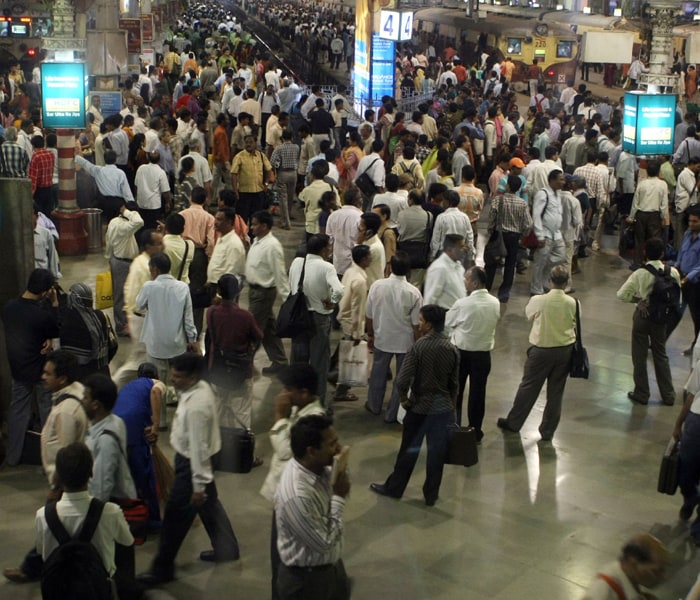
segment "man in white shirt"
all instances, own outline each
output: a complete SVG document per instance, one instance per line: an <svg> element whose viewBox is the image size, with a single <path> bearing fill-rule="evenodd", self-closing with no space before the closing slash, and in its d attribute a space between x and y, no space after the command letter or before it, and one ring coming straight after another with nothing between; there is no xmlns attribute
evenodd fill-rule
<svg viewBox="0 0 700 600"><path fill-rule="evenodd" d="M169 207L170 199L170 188L166 172L159 166L160 154L154 151L148 154L148 163L140 166L136 172L135 183L137 190L136 200L144 221L144 227L155 229L163 214L163 209Z"/></svg>
<svg viewBox="0 0 700 600"><path fill-rule="evenodd" d="M408 202L398 193L399 185L399 175L392 172L386 175L385 180L386 188L386 192L380 193L375 195L372 200L372 209L378 205L383 204L389 207L391 214L389 221L391 227L397 227L399 213L408 207Z"/></svg>
<svg viewBox="0 0 700 600"><path fill-rule="evenodd" d="M374 282L384 277L386 264L386 259L384 246L381 240L377 234L381 226L381 218L376 213L363 213L359 222L356 243L363 244L369 246L371 259L370 264L366 270L367 276L367 286L368 290Z"/></svg>
<svg viewBox="0 0 700 600"><path fill-rule="evenodd" d="M55 506L60 521L70 536L76 536L85 520L91 501L88 491L88 482L92 475L93 460L90 451L83 442L75 442L60 450L56 458L56 473L63 490L62 496ZM120 507L115 504L106 502L91 542L99 554L109 577L113 576L116 570L115 557L115 545L131 546L134 540ZM46 523L45 506L36 512L36 534L37 550L46 561L59 544Z"/></svg>
<svg viewBox="0 0 700 600"><path fill-rule="evenodd" d="M195 161L195 170L193 176L198 185L202 187L206 190L209 197L211 198L213 176L207 158L202 155L202 147L199 140L191 140L189 147L190 151L188 155ZM181 169L182 157L181 157L178 164L178 169Z"/></svg>
<svg viewBox="0 0 700 600"><path fill-rule="evenodd" d="M554 169L548 174L548 185L535 194L533 204L533 226L540 246L535 250L533 271L530 292L532 296L545 293L545 285L549 277L552 267L566 263L566 251L561 231L562 221L562 206L558 191L563 188L565 180L562 170Z"/></svg>
<svg viewBox="0 0 700 600"><path fill-rule="evenodd" d="M143 228L144 222L137 210L127 210L126 205L123 201L118 215L110 221L107 228L104 256L109 262L112 279L112 289L114 305L113 311L116 333L120 336L128 336L129 332L126 314L124 310L124 287L131 263L139 253L138 247L135 237L136 232Z"/></svg>
<svg viewBox="0 0 700 600"><path fill-rule="evenodd" d="M324 234L315 234L310 237L307 243L307 254L305 258L296 257L289 268L289 290L297 291L301 282L303 291L306 297L309 311L314 323L314 330L311 335L305 334L292 338L291 363L307 363L314 367L319 376L317 395L328 412L332 414L332 409L326 399L327 380L330 363L330 334L331 316L335 306L341 299L344 289L338 278L334 268L328 261L332 253L332 243L329 236Z"/></svg>
<svg viewBox="0 0 700 600"><path fill-rule="evenodd" d="M698 197L697 174L700 169L700 154L690 158L687 164L678 176L675 193L675 201L671 213L671 223L674 231L673 244L679 253L686 228L686 216L685 211L691 206L697 204Z"/></svg>
<svg viewBox="0 0 700 600"><path fill-rule="evenodd" d="M287 366L287 358L281 340L275 334L275 317L273 313L273 307L278 295L284 300L289 294L289 289L284 258L284 251L280 242L271 232L273 225L273 218L269 211L259 211L252 215L250 228L254 238L246 260L245 275L249 288L249 308L264 336L262 343L266 353L272 364L261 371L266 375L274 375Z"/></svg>
<svg viewBox="0 0 700 600"><path fill-rule="evenodd" d="M338 210L332 212L328 218L326 225L326 233L333 241L333 265L340 278L352 266L351 251L355 244L362 214L361 206L362 202L361 194L357 188L350 188L343 193L343 206Z"/></svg>
<svg viewBox="0 0 700 600"><path fill-rule="evenodd" d="M207 267L207 282L215 286L224 274L233 274L241 280L245 270L245 248L234 228L236 214L234 209L230 207L221 207L216 211L214 227L220 236L214 248Z"/></svg>
<svg viewBox="0 0 700 600"><path fill-rule="evenodd" d="M93 114L94 118L94 124L98 127L103 123L104 119L100 106L101 106L101 97L97 94L92 96L91 101L91 105L88 110L89 113Z"/></svg>
<svg viewBox="0 0 700 600"><path fill-rule="evenodd" d="M380 140L376 140L372 142L372 152L360 159L354 181L356 183L358 178L365 172L371 178L378 193L383 193L385 185L385 165L379 153L384 149L384 143ZM371 198L365 199L369 203Z"/></svg>
<svg viewBox="0 0 700 600"><path fill-rule="evenodd" d="M448 190L444 195L446 210L436 217L431 242L430 254L434 259L442 247L447 234L456 234L460 235L465 239L467 250L465 260L472 260L475 256L473 231L469 217L463 212L459 210L460 198L459 194L453 190Z"/></svg>
<svg viewBox="0 0 700 600"><path fill-rule="evenodd" d="M148 309L140 338L146 345L148 360L158 368L160 381L167 381L169 373L169 360L189 350L196 351L197 331L193 321L192 306L189 288L184 282L178 281L170 274L171 261L166 254L162 253L150 257L149 266L152 280L144 284L135 301L136 310L141 311Z"/></svg>
<svg viewBox="0 0 700 600"><path fill-rule="evenodd" d="M380 415L382 408L386 389L387 375L392 358L396 357L396 374L400 371L404 357L413 344L418 335L418 326L420 309L423 304L422 296L418 289L407 281L406 277L410 269L410 261L407 253L399 251L391 259L391 275L374 283L370 289L367 300L366 323L369 349L375 354L369 381L368 397L365 408L374 415ZM397 419L399 400L398 391L394 382L391 398L385 417L385 423L394 423Z"/></svg>
<svg viewBox="0 0 700 600"><path fill-rule="evenodd" d="M494 348L496 327L500 317L500 302L486 290L487 278L485 271L481 267L474 266L467 271L464 281L468 295L455 303L446 315L445 327L452 330L451 341L460 351L459 391L457 398L457 423L461 425L463 400L467 377L469 381L468 416L469 427L475 427L478 442L483 438L482 424L485 412L486 386L491 367L491 358L490 351Z"/></svg>
<svg viewBox="0 0 700 600"><path fill-rule="evenodd" d="M201 518L213 548L200 553L200 560L208 562L224 562L239 560L239 546L227 514L219 499L214 477L212 458L221 448L221 441L216 400L209 384L199 378L203 368L203 357L193 351L173 358L170 377L178 395L178 403L173 422L170 442L175 451L175 480L166 505L158 552L153 561L150 571L139 576L139 581L151 587L174 579L175 559L182 543L196 516Z"/></svg>
<svg viewBox="0 0 700 600"><path fill-rule="evenodd" d="M459 300L465 297L464 275L465 271L462 263L467 252L467 246L464 237L458 234L446 234L443 243L443 252L430 266L427 271L424 288L424 304L436 304L448 310Z"/></svg>

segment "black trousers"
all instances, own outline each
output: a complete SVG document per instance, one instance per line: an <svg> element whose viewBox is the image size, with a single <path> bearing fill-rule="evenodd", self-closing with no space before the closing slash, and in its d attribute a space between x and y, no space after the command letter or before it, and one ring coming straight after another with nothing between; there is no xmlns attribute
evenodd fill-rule
<svg viewBox="0 0 700 600"><path fill-rule="evenodd" d="M462 415L463 398L467 378L469 378L468 413L468 424L476 430L478 440L483 436L482 427L485 411L485 399L487 382L491 367L490 351L468 351L460 349L459 391L457 401L457 423L461 425Z"/></svg>
<svg viewBox="0 0 700 600"><path fill-rule="evenodd" d="M195 516L199 515L210 539L217 560L227 560L239 558L239 546L226 512L218 498L217 490L214 480L205 487L207 499L201 506L195 506L190 503L193 490L191 479L192 475L189 459L176 453L175 462L175 481L166 505L158 551L152 566L152 572L165 577L172 577L174 570L174 561L181 545L194 520Z"/></svg>
<svg viewBox="0 0 700 600"><path fill-rule="evenodd" d="M694 344L700 330L700 283L687 282L682 288L683 298L683 303L687 305L693 321L694 327L694 335L693 342Z"/></svg>
<svg viewBox="0 0 700 600"><path fill-rule="evenodd" d="M349 583L342 559L333 565L306 568L300 567L290 567L280 564L278 578L278 599L283 600L348 600L350 596L350 588Z"/></svg>
<svg viewBox="0 0 700 600"><path fill-rule="evenodd" d="M237 204L236 205L236 211L247 224L249 224L252 214L265 208L265 196L264 192L254 193L240 192Z"/></svg>
<svg viewBox="0 0 700 600"><path fill-rule="evenodd" d="M158 225L158 221L163 219L163 213L162 209L146 209L139 207L138 210L144 222L144 226L143 229L157 229Z"/></svg>
<svg viewBox="0 0 700 600"><path fill-rule="evenodd" d="M435 501L438 497L447 449L448 439L448 426L454 422L454 414L450 412L426 415L417 413L407 410L404 419L401 445L392 474L388 478L385 483L390 494L397 497L402 496L408 483L418 458L423 439L427 437L427 453L426 478L423 488L424 498L428 501Z"/></svg>
<svg viewBox="0 0 700 600"><path fill-rule="evenodd" d="M520 234L515 232L503 232L503 238L507 253L503 270L503 279L498 291L498 299L507 301L513 284L520 246L519 247ZM485 269L487 277L487 289L490 290L492 286L498 266L495 262L485 264Z"/></svg>
<svg viewBox="0 0 700 600"><path fill-rule="evenodd" d="M34 201L40 211L49 218L51 218L52 206L52 187L45 187L43 188L38 188L34 193Z"/></svg>

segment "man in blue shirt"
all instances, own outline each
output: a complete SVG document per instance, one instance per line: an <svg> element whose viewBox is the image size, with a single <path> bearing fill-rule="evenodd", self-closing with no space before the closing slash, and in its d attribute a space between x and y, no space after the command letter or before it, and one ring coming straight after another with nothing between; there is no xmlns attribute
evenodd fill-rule
<svg viewBox="0 0 700 600"><path fill-rule="evenodd" d="M687 355L692 354L693 347L700 331L700 241L699 237L700 231L700 205L695 205L688 210L688 228L684 235L676 264L682 278L681 280L684 308L687 304L690 311L694 326L694 333L693 344L682 354Z"/></svg>

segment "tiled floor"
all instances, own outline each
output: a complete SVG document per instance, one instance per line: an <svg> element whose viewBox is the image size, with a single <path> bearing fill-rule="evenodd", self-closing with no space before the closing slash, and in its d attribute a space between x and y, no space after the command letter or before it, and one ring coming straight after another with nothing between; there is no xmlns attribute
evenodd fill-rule
<svg viewBox="0 0 700 600"><path fill-rule="evenodd" d="M424 461L422 457L404 499L396 501L376 496L368 490L368 483L384 479L392 467L400 438L399 426L388 426L362 409L365 391L359 389L360 402L337 406L336 419L342 442L352 445L351 465L353 486L346 513L345 562L354 583L353 598L502 600L516 598L535 600L575 599L600 567L616 557L623 540L637 531L652 531L671 548L673 561L668 582L656 591L659 598L673 600L683 597L700 570L695 547L688 542L687 527L676 520L680 496L672 498L656 493L657 468L679 408L661 406L655 388L649 407L632 406L626 397L632 379L629 346L632 307L616 300L615 291L630 271L610 250L581 261L582 271L573 282L583 306L584 340L591 359L591 379L569 381L565 396L563 418L552 445L539 443L537 428L544 399L540 400L520 435L502 435L494 422L508 410L521 376L529 329L522 311L528 299L527 275L519 276L510 303L503 307L488 389L486 424L479 464L471 469L447 466L438 504L431 509L423 505L421 491ZM216 477L220 493L241 544L241 562L214 566L198 561L198 553L209 546L203 526L193 527L178 557L177 580L164 589L181 600L235 597L254 600L269 598L269 528L271 508L258 493L268 466L244 475L222 474ZM46 482L37 467L0 471L0 566L17 565L33 541L33 513L43 500ZM255 384L254 426L260 455L269 460L270 448L266 432L273 420L273 399L280 385L262 376ZM689 360L681 355L693 336L688 315L668 344L676 390L681 389L689 370ZM94 281L94 274L104 268L104 261L95 254L85 259L63 259L65 281ZM18 586L0 581L0 598L15 599L40 598L38 585ZM291 232L278 231L291 259L292 249L302 234L302 221L297 220ZM137 550L137 570L147 569L158 539L151 540ZM261 352L258 367L268 365ZM114 360L118 365L125 347Z"/></svg>

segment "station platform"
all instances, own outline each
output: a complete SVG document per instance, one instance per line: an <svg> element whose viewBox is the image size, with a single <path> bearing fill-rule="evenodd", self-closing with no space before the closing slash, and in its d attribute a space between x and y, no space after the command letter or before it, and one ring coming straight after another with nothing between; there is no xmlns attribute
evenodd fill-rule
<svg viewBox="0 0 700 600"><path fill-rule="evenodd" d="M632 405L626 396L632 385L630 337L633 306L616 300L615 292L629 274L628 265L617 256L614 237L605 237L602 251L580 261L582 273L574 276L573 286L582 305L583 339L591 360L591 379L567 382L561 423L552 443L541 443L537 430L544 402L544 391L520 434L503 434L496 426L496 419L507 414L520 380L528 342L529 324L524 316L530 272L517 276L509 304L503 304L487 391L485 437L479 449L479 464L470 468L447 466L438 502L432 509L424 505L421 491L424 475L425 449L404 497L399 501L377 496L368 489L370 482L383 481L392 468L401 438L400 425L387 425L364 410L366 388L353 389L361 400L336 404L335 417L341 443L351 445L350 466L352 488L345 514L344 564L354 584L353 598L420 600L575 600L600 568L617 557L622 543L633 534L648 530L668 545L672 558L668 581L654 592L662 599L682 599L700 572L698 550L688 538L688 526L677 519L681 496L668 497L655 492L660 461L681 405L662 406L650 366L652 397L648 406ZM191 529L179 554L175 580L149 597L194 600L234 598L257 600L270 599L269 538L272 507L259 494L272 455L267 432L273 423L274 399L281 387L277 381L261 376L254 383L253 425L259 454L267 463L248 474L217 474L217 488L241 545L240 562L216 565L198 561L199 552L210 547L202 524ZM39 467L21 466L0 471L0 523L4 542L0 547L0 566L17 566L34 543L34 512L45 501L46 481ZM692 325L688 314L667 344L677 393L689 374L690 360L681 353L692 341ZM62 259L64 289L78 280L94 285L95 274L107 268L101 253L84 257ZM0 580L0 599L32 600L41 598L38 584L19 585ZM290 231L273 230L285 247L288 265L305 232L299 211ZM137 573L147 569L158 545L156 535L136 549ZM120 338L121 347L112 364L114 372L128 352L130 341ZM262 350L255 359L258 370L269 364ZM165 433L160 440L166 455L173 456Z"/></svg>

